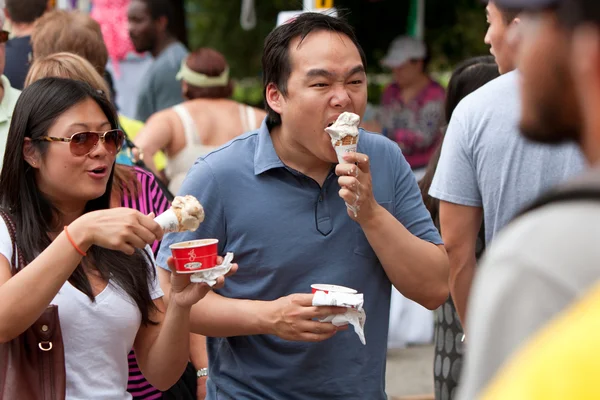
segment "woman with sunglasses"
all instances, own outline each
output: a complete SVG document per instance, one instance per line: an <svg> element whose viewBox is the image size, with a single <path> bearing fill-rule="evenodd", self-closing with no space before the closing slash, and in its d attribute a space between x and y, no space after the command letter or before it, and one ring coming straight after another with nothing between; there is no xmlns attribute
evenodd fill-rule
<svg viewBox="0 0 600 400"><path fill-rule="evenodd" d="M115 159L123 140L123 133L117 129L116 114L107 98L83 82L58 78L46 78L34 83L23 91L14 111L4 163L0 178L0 207L9 214L15 225L18 250L28 264L24 267L11 264L13 246L6 223L0 219L0 343L10 342L32 325L50 303L58 306L65 351L66 399L131 399L126 390L128 374L127 353L134 346L141 370L155 387L165 391L178 380L187 364L189 353L189 315L191 306L205 296L209 289L206 285L191 284L188 276L173 274L170 304L163 303L149 244L162 237L162 231L151 215L124 208L109 209Z"/></svg>
<svg viewBox="0 0 600 400"><path fill-rule="evenodd" d="M170 207L169 201L154 175L140 167L119 164L119 156L117 156L113 184L111 204L116 207L120 206L135 209L144 213L154 212L158 215ZM35 59L26 77L25 87L41 79L51 77L59 77L83 81L106 94L110 93L106 82L93 67L90 62L78 55L66 52L62 52ZM128 356L129 371L128 390L136 400L155 400L163 398L162 393L151 385L142 374L136 359L135 353L132 348ZM192 393L196 393L198 389L196 383L201 384L200 379L196 380L196 369L201 369L204 364L199 364L198 368L193 365L189 365L184 374L177 383L165 394L164 398L170 398L172 393L178 400L183 400L183 396L177 396L182 391ZM190 336L190 359L198 363L202 356L196 355L207 351L202 350L205 346L195 334ZM155 256L158 250L160 242L156 240L151 246Z"/></svg>

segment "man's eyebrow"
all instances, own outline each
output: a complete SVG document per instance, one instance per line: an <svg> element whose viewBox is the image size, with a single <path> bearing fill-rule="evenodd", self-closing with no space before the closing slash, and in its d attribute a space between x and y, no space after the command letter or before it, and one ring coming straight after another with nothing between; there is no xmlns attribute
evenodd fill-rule
<svg viewBox="0 0 600 400"><path fill-rule="evenodd" d="M327 70L323 69L310 69L306 74L306 76L310 78L313 77L319 77L317 76L324 77L330 77L335 76L335 74Z"/></svg>
<svg viewBox="0 0 600 400"><path fill-rule="evenodd" d="M311 69L306 73L306 77L308 78L315 77L325 77L329 78L334 77L338 74L336 74L330 71L323 69ZM363 66L362 65L358 65L351 69L347 76L348 77L358 73L364 73L365 71Z"/></svg>
<svg viewBox="0 0 600 400"><path fill-rule="evenodd" d="M360 65L359 65L355 67L348 73L348 76L351 76L358 73L365 73L365 71L364 66Z"/></svg>

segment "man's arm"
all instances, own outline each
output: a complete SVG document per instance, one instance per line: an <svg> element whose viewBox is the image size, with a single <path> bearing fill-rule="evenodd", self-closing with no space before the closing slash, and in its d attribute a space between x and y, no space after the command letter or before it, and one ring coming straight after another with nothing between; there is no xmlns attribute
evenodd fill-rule
<svg viewBox="0 0 600 400"><path fill-rule="evenodd" d="M377 203L373 193L369 156L358 153L349 153L343 156L347 164L338 164L336 172L341 189L339 194L347 204L354 205L359 208L358 212L349 211L349 216L359 223L391 282L403 295L430 309L438 308L448 298L448 260L439 235L424 204L419 190L408 164L402 157L398 148L394 147L391 156L397 159L397 164L392 166L398 173L395 185L395 201L393 214Z"/></svg>
<svg viewBox="0 0 600 400"><path fill-rule="evenodd" d="M459 205L444 201L440 201L440 225L442 237L448 254L449 262L449 289L463 327L466 323L467 307L468 298L475 273L476 261L476 242L482 224L483 212L482 208Z"/></svg>
<svg viewBox="0 0 600 400"><path fill-rule="evenodd" d="M447 278L448 274L448 261L444 247L423 240L410 233L395 217L380 206L372 218L362 225L363 230L392 284L406 297L432 310L444 303L448 296Z"/></svg>
<svg viewBox="0 0 600 400"><path fill-rule="evenodd" d="M328 339L340 331L348 327L336 327L329 323L323 323L316 321L329 315L345 313L347 309L340 307L312 307L312 294L295 294L272 301L264 301L246 300L227 298L210 291L203 299L192 307L190 318L190 332L211 337L224 337L269 334L275 335L283 339L294 341L316 342ZM166 299L168 300L170 291L170 272L159 267L159 280Z"/></svg>

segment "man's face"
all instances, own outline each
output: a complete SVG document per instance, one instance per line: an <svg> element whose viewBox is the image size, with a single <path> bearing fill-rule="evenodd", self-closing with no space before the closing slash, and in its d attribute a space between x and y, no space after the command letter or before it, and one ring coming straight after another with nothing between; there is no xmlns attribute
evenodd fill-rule
<svg viewBox="0 0 600 400"><path fill-rule="evenodd" d="M326 31L317 31L309 34L302 42L297 38L291 41L289 49L291 71L287 87L287 96L282 97L279 113L282 119L282 129L293 134L298 147L304 149L313 156L325 162L337 163L336 154L332 146L330 136L325 132L325 128L336 120L342 112L352 112L362 117L366 108L367 96L367 83L364 68L358 49L348 37L342 34Z"/></svg>
<svg viewBox="0 0 600 400"><path fill-rule="evenodd" d="M138 0L132 0L128 9L128 28L130 37L137 52L142 52L151 51L155 46L158 34L155 22L152 18L145 2Z"/></svg>
<svg viewBox="0 0 600 400"><path fill-rule="evenodd" d="M484 41L486 44L490 46L490 52L495 58L501 74L509 72L515 69L514 60L514 49L506 43L506 36L509 25L507 25L502 13L493 2L489 2L486 8L486 13L488 28Z"/></svg>
<svg viewBox="0 0 600 400"><path fill-rule="evenodd" d="M579 113L579 107L571 74L570 65L570 50L568 34L559 25L553 12L543 12L534 14L525 14L521 20L520 47L517 60L519 68L521 80L522 113L520 126L524 136L535 141L549 143L557 143L567 140L579 140L581 119Z"/></svg>

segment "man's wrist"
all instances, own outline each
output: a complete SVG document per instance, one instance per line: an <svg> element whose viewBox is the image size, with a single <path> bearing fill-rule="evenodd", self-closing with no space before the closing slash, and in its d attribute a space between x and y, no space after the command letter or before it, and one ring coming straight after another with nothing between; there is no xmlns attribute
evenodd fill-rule
<svg viewBox="0 0 600 400"><path fill-rule="evenodd" d="M369 216L361 218L360 224L364 231L365 230L372 229L376 229L380 227L382 218L385 218L385 214L388 213L386 209L378 203L376 201L372 211Z"/></svg>
<svg viewBox="0 0 600 400"><path fill-rule="evenodd" d="M208 377L208 368L201 368L197 370L197 379L204 378Z"/></svg>

